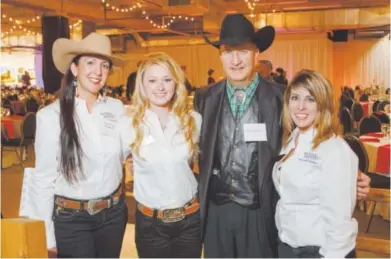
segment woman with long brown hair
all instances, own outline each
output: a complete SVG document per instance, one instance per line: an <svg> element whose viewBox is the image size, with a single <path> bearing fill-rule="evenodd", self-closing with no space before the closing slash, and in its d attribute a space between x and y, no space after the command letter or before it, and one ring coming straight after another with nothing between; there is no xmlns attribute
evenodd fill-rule
<svg viewBox="0 0 391 259"><path fill-rule="evenodd" d="M37 115L37 127L35 145L34 197L35 217L45 221L48 249L57 251L58 257L87 257L91 258L104 257L119 257L127 220L127 208L122 189L122 164L121 141L118 126L124 111L122 103L118 100L98 94L105 86L112 67L122 65L123 61L111 54L111 45L108 36L92 33L78 43L68 39L58 39L53 45L53 60L58 70L64 74L60 97L57 101L40 110Z"/></svg>
<svg viewBox="0 0 391 259"><path fill-rule="evenodd" d="M358 168L358 158L345 141L339 135L338 124L331 84L326 78L319 73L307 70L303 70L295 76L285 92L284 98L283 121L283 147L281 151L283 158L275 164L273 172L273 179L276 189L280 196L276 209L275 219L279 238L278 254L280 258L327 257L341 258L346 257L355 257L355 244L357 233L357 222L352 216L355 207L356 197L356 187Z"/></svg>
<svg viewBox="0 0 391 259"><path fill-rule="evenodd" d="M192 110L188 103L184 73L176 62L165 53L153 53L148 55L138 68L135 89L128 119L124 121L121 127L124 146L129 148L127 153L132 152L134 170L134 196L137 202L135 230L135 240L139 257L190 257L195 258L201 256L200 220L197 193L198 184L192 170L192 163L198 152L198 138L201 125L201 116Z"/></svg>

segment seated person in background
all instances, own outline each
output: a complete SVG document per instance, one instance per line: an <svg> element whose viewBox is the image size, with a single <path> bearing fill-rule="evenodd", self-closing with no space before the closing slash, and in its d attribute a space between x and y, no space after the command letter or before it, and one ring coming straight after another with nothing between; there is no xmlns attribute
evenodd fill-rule
<svg viewBox="0 0 391 259"><path fill-rule="evenodd" d="M333 100L332 88L328 80L319 73L307 70L303 70L296 75L286 90L284 97L283 120L283 147L280 154L284 154L282 159L275 164L272 176L276 189L280 196L276 209L275 219L279 237L278 254L280 258L302 258L306 257L317 258L323 257L342 258L355 258L355 250L358 227L357 221L352 217L356 202L356 185L358 170L358 158L345 141L338 134L338 123Z"/></svg>

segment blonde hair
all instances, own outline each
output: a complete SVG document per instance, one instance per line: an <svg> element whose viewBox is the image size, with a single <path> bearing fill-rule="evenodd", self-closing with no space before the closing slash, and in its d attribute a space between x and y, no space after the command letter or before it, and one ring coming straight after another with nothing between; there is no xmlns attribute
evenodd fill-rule
<svg viewBox="0 0 391 259"><path fill-rule="evenodd" d="M314 127L318 130L313 140L313 144L312 148L314 149L320 145L324 141L330 138L334 135L339 135L340 131L337 116L335 101L333 95L331 83L322 75L317 72L309 70L302 70L296 74L285 91L284 98L283 115L282 119L283 127L283 144L285 147L288 143L289 138L295 126L289 112L289 102L292 90L301 87L307 89L316 101L318 113L315 119Z"/></svg>
<svg viewBox="0 0 391 259"><path fill-rule="evenodd" d="M143 83L143 79L146 69L153 65L158 65L167 68L171 75L175 83L176 90L171 102L171 110L179 119L180 128L177 133L183 134L185 138L191 153L194 157L198 154L198 147L194 140L193 135L197 133L195 120L191 113L192 109L190 105L188 105L187 100L188 94L185 85L185 76L183 71L177 63L167 54L158 52L159 53L151 53L146 56L145 60L142 60L138 68L135 85L135 91L132 98L132 102L130 110L132 115L132 126L134 127L136 136L135 140L131 145L133 152L140 157L140 147L144 136L142 126L146 110L150 107L150 100L142 93Z"/></svg>

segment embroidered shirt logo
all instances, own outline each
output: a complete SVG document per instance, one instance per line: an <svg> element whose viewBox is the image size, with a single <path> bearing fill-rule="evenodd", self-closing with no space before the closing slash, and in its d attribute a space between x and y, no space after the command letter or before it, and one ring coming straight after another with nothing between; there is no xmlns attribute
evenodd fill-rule
<svg viewBox="0 0 391 259"><path fill-rule="evenodd" d="M312 152L304 152L304 156L298 160L302 161L307 162L315 164L317 164L318 157L316 153Z"/></svg>

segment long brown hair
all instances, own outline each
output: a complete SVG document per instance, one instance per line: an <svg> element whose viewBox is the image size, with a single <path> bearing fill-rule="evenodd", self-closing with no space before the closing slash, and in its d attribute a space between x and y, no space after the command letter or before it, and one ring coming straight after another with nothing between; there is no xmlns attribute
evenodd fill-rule
<svg viewBox="0 0 391 259"><path fill-rule="evenodd" d="M335 100L334 100L331 83L321 74L317 72L309 70L302 70L296 74L285 91L284 97L283 118L282 116L283 128L283 145L286 146L289 138L295 126L293 121L290 115L288 106L292 90L301 87L307 89L314 98L317 104L318 114L315 120L315 127L317 132L313 140L313 148L314 150L317 146L334 135L339 135L340 131L337 116Z"/></svg>

